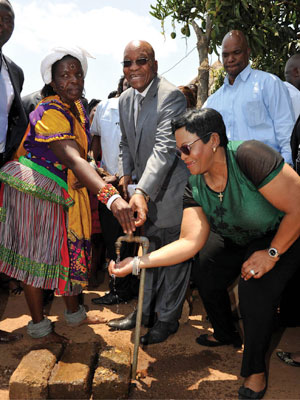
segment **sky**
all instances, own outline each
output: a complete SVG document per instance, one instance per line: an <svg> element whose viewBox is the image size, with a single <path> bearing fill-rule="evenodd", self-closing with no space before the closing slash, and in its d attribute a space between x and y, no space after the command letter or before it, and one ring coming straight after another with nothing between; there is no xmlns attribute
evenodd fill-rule
<svg viewBox="0 0 300 400"><path fill-rule="evenodd" d="M23 69L25 77L22 96L43 88L43 83L40 73L40 63L49 50L55 46L69 44L85 48L94 58L88 58L88 70L85 82L86 99L90 100L94 98L105 99L112 90L116 90L118 81L122 74L122 67L120 63L123 58L123 52L127 43L134 39L146 40L151 43L155 51L158 62L158 72L171 82L177 86L187 84L197 76L198 62L198 54L196 48L196 37L192 29L190 38L186 39L182 37L179 29L183 26L177 25L176 31L177 35L175 40L171 39L170 35L173 30L170 19L166 24L166 36L162 34L160 21L150 15L151 4L155 5L157 0L11 0L15 13L15 28L12 36L3 48L3 53L7 55Z"/></svg>

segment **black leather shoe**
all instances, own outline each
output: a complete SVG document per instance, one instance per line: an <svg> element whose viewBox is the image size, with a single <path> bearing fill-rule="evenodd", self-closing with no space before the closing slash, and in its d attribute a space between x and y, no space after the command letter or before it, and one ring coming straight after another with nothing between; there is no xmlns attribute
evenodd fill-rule
<svg viewBox="0 0 300 400"><path fill-rule="evenodd" d="M242 341L238 333L235 333L237 334L233 336L232 340L228 341L216 341L218 340L213 341L208 339L209 334L203 334L196 338L196 342L199 344L203 346L210 347L215 347L227 345L231 345L231 344L236 348L240 348L242 345Z"/></svg>
<svg viewBox="0 0 300 400"><path fill-rule="evenodd" d="M123 318L119 319L114 319L108 322L108 326L115 329L122 330L129 330L134 328L136 324L136 317L137 313L138 312L134 311L133 312L129 314Z"/></svg>
<svg viewBox="0 0 300 400"><path fill-rule="evenodd" d="M258 392L256 392L251 389L244 386L241 386L238 391L238 399L252 399L254 400L263 398L267 389L267 384L264 389L262 391Z"/></svg>
<svg viewBox="0 0 300 400"><path fill-rule="evenodd" d="M129 330L135 328L136 324L136 322L137 310L134 311L121 319L114 319L108 322L108 326L114 329L123 330ZM146 327L152 327L154 324L156 320L156 314L149 316L142 315L142 324Z"/></svg>
<svg viewBox="0 0 300 400"><path fill-rule="evenodd" d="M125 300L121 298L116 294L111 292L108 293L101 297L96 298L92 298L91 302L97 305L112 305L116 304L125 303Z"/></svg>
<svg viewBox="0 0 300 400"><path fill-rule="evenodd" d="M152 329L150 329L148 333L140 338L140 340L141 344L145 345L159 343L164 341L172 334L176 333L180 324L177 321L173 323L169 323L161 321L158 320L155 324Z"/></svg>

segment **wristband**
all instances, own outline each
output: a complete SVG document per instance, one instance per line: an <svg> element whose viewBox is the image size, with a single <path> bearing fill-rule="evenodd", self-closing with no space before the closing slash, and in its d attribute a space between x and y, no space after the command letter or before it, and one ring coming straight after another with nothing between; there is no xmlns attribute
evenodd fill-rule
<svg viewBox="0 0 300 400"><path fill-rule="evenodd" d="M138 276L140 271L139 264L140 266L140 257L137 256L133 258L132 271L132 275Z"/></svg>
<svg viewBox="0 0 300 400"><path fill-rule="evenodd" d="M116 200L117 198L121 198L122 197L118 194L114 194L116 195L111 196L108 201L106 205L109 210L111 210L111 206L115 199Z"/></svg>

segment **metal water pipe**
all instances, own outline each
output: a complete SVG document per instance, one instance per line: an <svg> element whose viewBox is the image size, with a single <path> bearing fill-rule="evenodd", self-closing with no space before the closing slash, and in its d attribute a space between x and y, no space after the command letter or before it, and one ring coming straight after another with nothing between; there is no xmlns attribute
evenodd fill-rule
<svg viewBox="0 0 300 400"><path fill-rule="evenodd" d="M144 296L145 274L146 273L145 268L141 269L140 278L139 290L137 311L135 333L134 348L132 368L132 380L136 380L136 374L138 358L138 354L140 339L140 335L142 316L143 300ZM133 242L141 244L142 246L143 255L146 254L149 248L149 241L147 237L141 236L133 236L133 234L129 234L124 236L120 236L115 243L115 246L117 258L116 263L120 262L120 254L122 242Z"/></svg>

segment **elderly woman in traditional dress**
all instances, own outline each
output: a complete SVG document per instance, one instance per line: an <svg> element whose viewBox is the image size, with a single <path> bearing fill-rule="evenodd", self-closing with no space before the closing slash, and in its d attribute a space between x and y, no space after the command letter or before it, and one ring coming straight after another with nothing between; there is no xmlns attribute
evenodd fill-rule
<svg viewBox="0 0 300 400"><path fill-rule="evenodd" d="M275 150L258 141L228 142L222 117L217 111L210 109L188 111L172 123L179 152L191 173L184 197L184 209L180 239L158 250L138 258L127 258L118 265L111 261L110 273L120 277L132 272L136 275L140 268L150 268L178 264L200 252L199 263L194 275L194 280L198 288L214 331L212 335L202 334L196 340L200 345L212 347L229 344L238 345L238 339L233 322L227 288L240 274L239 287L240 310L244 327L244 349L241 373L245 380L239 391L239 399L257 399L263 397L267 388L267 375L265 357L270 341L276 311L282 291L299 266L300 242L300 178Z"/></svg>
<svg viewBox="0 0 300 400"><path fill-rule="evenodd" d="M25 295L32 319L28 325L28 334L34 338L44 338L48 341L63 341L67 339L54 332L52 322L43 315L43 289L55 289L57 295L62 295L66 305L65 318L69 325L100 323L102 319L86 315L85 309L78 301L78 295L87 284L90 261L90 244L91 224L90 207L87 189L109 208L118 219L126 233L135 231L133 213L114 187L105 183L86 160L90 143L89 124L87 115L80 99L82 95L87 67L86 53L80 48L56 48L42 60L41 71L45 86L42 92L44 97L36 108L30 115L30 123L15 160L7 163L0 171L1 190L0 201L0 271L23 282Z"/></svg>

